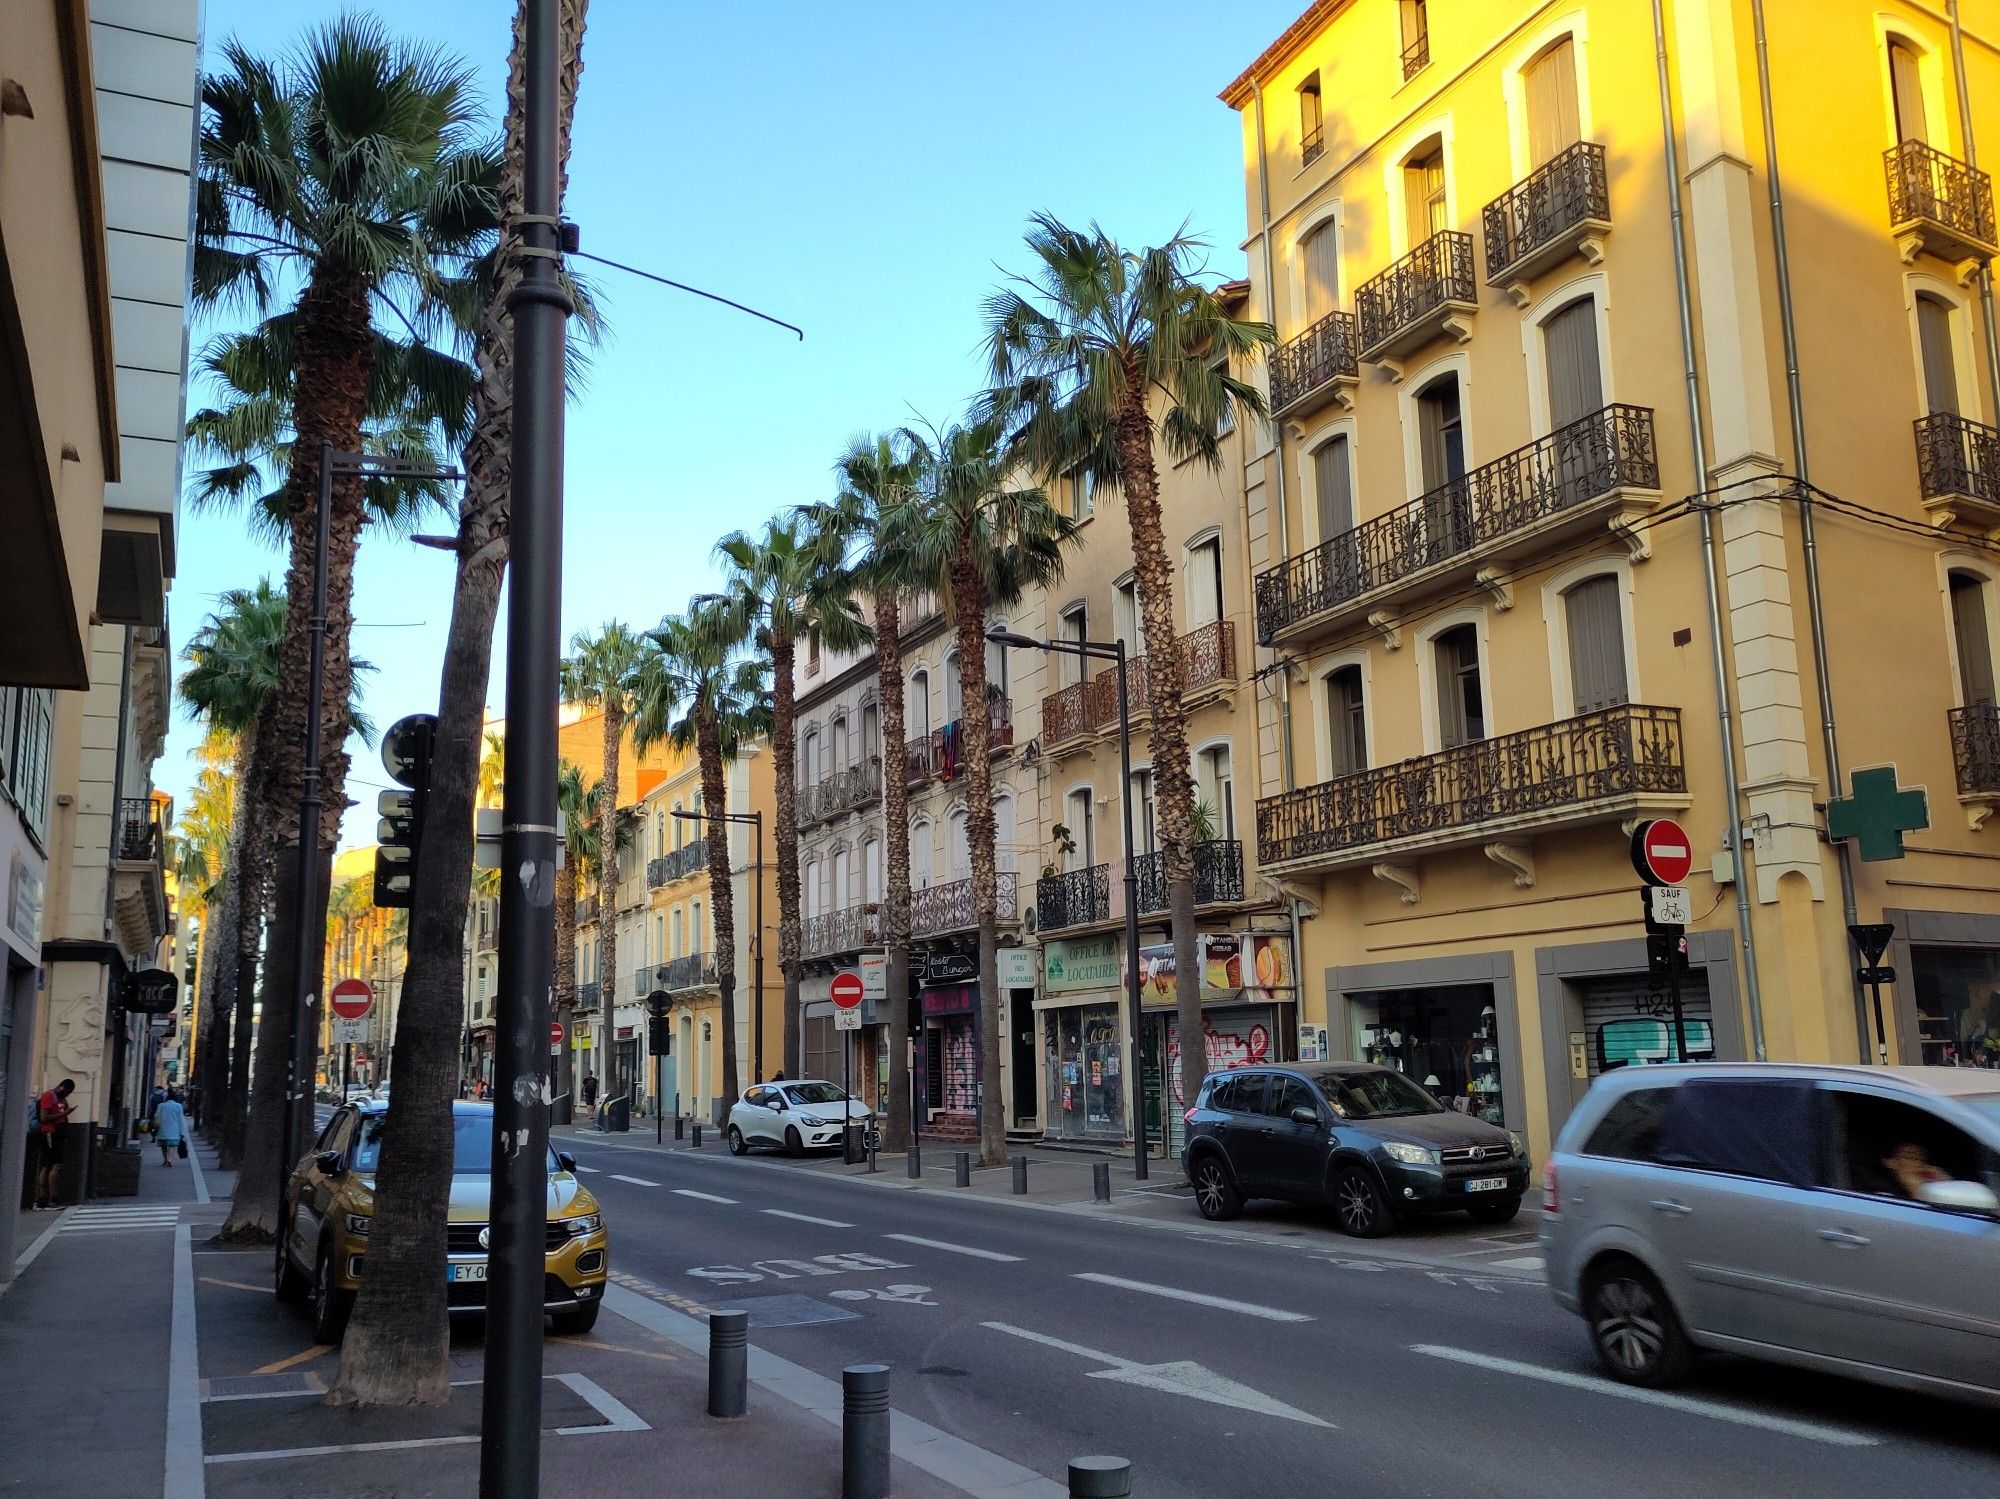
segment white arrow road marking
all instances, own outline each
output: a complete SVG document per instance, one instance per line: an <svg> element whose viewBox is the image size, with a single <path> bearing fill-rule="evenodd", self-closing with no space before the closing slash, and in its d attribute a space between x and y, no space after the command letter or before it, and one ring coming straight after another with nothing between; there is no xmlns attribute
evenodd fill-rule
<svg viewBox="0 0 2000 1499"><path fill-rule="evenodd" d="M890 1233L883 1236L889 1239L913 1245L931 1248L1000 1263L1019 1263L1022 1257L991 1250L902 1233Z"/></svg>
<svg viewBox="0 0 2000 1499"><path fill-rule="evenodd" d="M1099 1273L1076 1273L1073 1278L1247 1315L1273 1321L1288 1322L1307 1322L1313 1320L1310 1315L1217 1296Z"/></svg>
<svg viewBox="0 0 2000 1499"><path fill-rule="evenodd" d="M611 1173L611 1179L631 1184L649 1187L657 1187L659 1183L646 1179L615 1173Z"/></svg>
<svg viewBox="0 0 2000 1499"><path fill-rule="evenodd" d="M736 1205L739 1200L691 1189L671 1189L676 1195L708 1202L727 1205Z"/></svg>
<svg viewBox="0 0 2000 1499"><path fill-rule="evenodd" d="M1175 1361L1150 1366L1003 1322L988 1321L981 1326L1068 1352L1082 1358L1112 1366L1092 1372L1089 1377L1124 1383L1329 1429L1333 1424L1297 1409L1191 1361Z"/></svg>
<svg viewBox="0 0 2000 1499"><path fill-rule="evenodd" d="M1601 1377L1548 1368L1447 1346L1433 1345L1412 1345L1413 1352L1499 1373L1530 1378L1570 1388L1628 1399L1667 1409L1838 1446L1867 1447L1881 1444L1875 1437L1818 1424L1769 1415L1724 1404L1661 1391L1624 1385Z"/></svg>

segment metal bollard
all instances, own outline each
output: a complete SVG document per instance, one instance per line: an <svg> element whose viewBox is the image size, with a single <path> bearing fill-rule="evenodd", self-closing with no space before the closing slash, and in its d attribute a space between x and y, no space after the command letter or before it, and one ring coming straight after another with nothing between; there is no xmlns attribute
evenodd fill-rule
<svg viewBox="0 0 2000 1499"><path fill-rule="evenodd" d="M677 1108L674 1121L674 1137L678 1142L684 1138L685 1119L679 1113Z"/></svg>
<svg viewBox="0 0 2000 1499"><path fill-rule="evenodd" d="M1097 1455L1078 1457L1068 1462L1068 1499L1127 1499L1132 1494L1130 1461L1118 1457Z"/></svg>
<svg viewBox="0 0 2000 1499"><path fill-rule="evenodd" d="M878 1171L877 1156L879 1141L878 1135L871 1132L867 1148L867 1172L872 1174Z"/></svg>
<svg viewBox="0 0 2000 1499"><path fill-rule="evenodd" d="M709 1313L708 1391L707 1410L711 1417L732 1418L744 1415L747 1409L747 1343L748 1313L741 1311Z"/></svg>
<svg viewBox="0 0 2000 1499"><path fill-rule="evenodd" d="M921 1178L922 1172L921 1146L913 1141L906 1151L906 1168L908 1178L915 1180Z"/></svg>
<svg viewBox="0 0 2000 1499"><path fill-rule="evenodd" d="M1108 1163L1094 1163L1093 1168L1093 1191L1095 1201L1109 1203L1112 1197L1110 1178L1110 1168Z"/></svg>
<svg viewBox="0 0 2000 1499"><path fill-rule="evenodd" d="M878 1364L848 1366L842 1370L843 1404L842 1455L842 1499L890 1499L890 1443L889 1366Z"/></svg>
<svg viewBox="0 0 2000 1499"><path fill-rule="evenodd" d="M1011 1158L1013 1182L1012 1189L1015 1195L1025 1195L1028 1190L1028 1158L1017 1154Z"/></svg>
<svg viewBox="0 0 2000 1499"><path fill-rule="evenodd" d="M954 1154L955 1186L961 1188L970 1187L970 1156L969 1152L960 1151Z"/></svg>
<svg viewBox="0 0 2000 1499"><path fill-rule="evenodd" d="M703 1141L702 1123L698 1120L693 1123L692 1130L692 1147L698 1149L702 1147Z"/></svg>

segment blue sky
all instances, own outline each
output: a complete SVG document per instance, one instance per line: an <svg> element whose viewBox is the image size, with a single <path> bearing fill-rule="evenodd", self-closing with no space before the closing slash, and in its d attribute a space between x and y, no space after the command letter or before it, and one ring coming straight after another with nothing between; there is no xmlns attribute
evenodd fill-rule
<svg viewBox="0 0 2000 1499"><path fill-rule="evenodd" d="M657 0L594 0L590 13L567 209L588 249L753 304L806 329L806 340L718 305L592 267L613 331L568 414L563 635L616 618L647 626L710 584L714 539L830 489L830 467L852 433L957 413L979 384L979 302L1005 269L1023 268L1022 231L1032 211L1101 222L1122 241L1153 244L1186 222L1208 239L1217 274L1243 274L1244 201L1238 119L1215 94L1297 15L1304 1L1022 0L1010 5L858 2L670 5ZM450 556L379 536L363 540L357 579L355 651L380 667L366 685L366 708L378 724L434 707L451 584ZM223 589L282 574L282 558L224 514L185 514L172 603L175 645L183 644ZM478 69L498 112L512 0L404 0L377 10L403 33L451 46ZM317 0L207 0L208 45L232 37L274 53L342 6ZM344 844L372 842L374 790L386 780L372 751L356 745ZM156 781L179 797L194 777L195 726L178 718ZM489 704L503 708L498 653Z"/></svg>

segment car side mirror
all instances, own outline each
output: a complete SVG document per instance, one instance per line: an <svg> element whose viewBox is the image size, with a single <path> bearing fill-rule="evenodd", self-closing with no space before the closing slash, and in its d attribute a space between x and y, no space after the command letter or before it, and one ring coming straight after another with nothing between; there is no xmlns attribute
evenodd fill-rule
<svg viewBox="0 0 2000 1499"><path fill-rule="evenodd" d="M330 1177L337 1177L343 1174L344 1169L341 1153L336 1151L327 1151L317 1154L316 1164L321 1172Z"/></svg>
<svg viewBox="0 0 2000 1499"><path fill-rule="evenodd" d="M784 1112L788 1108L786 1101L782 1097L777 1097L772 1099L769 1106L775 1111L780 1112Z"/></svg>
<svg viewBox="0 0 2000 1499"><path fill-rule="evenodd" d="M1919 1200L1930 1206L1988 1217L2000 1217L2000 1194L1982 1183L1960 1180L1943 1180L1923 1183L1918 1192Z"/></svg>
<svg viewBox="0 0 2000 1499"><path fill-rule="evenodd" d="M557 1158L560 1168L567 1172L574 1172L577 1164L576 1158L572 1154L565 1152L557 1152Z"/></svg>
<svg viewBox="0 0 2000 1499"><path fill-rule="evenodd" d="M1289 1118L1293 1123L1306 1126L1317 1126L1320 1122L1319 1116L1316 1110L1308 1106L1294 1106L1290 1111Z"/></svg>

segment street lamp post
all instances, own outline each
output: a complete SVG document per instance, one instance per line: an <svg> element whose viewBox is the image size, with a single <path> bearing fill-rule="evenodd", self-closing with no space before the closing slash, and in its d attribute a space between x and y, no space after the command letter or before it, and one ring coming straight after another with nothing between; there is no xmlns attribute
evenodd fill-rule
<svg viewBox="0 0 2000 1499"><path fill-rule="evenodd" d="M752 956L753 968L753 1035L752 1082L761 1081L764 1046L764 931L762 831L763 821L760 811L733 813L676 809L670 815L680 820L744 824L753 828L753 922L755 931Z"/></svg>
<svg viewBox="0 0 2000 1499"><path fill-rule="evenodd" d="M1130 1085L1135 1148L1135 1180L1149 1179L1148 1141L1144 1117L1144 1066L1145 1048L1138 955L1138 896L1135 858L1127 662L1124 642L1040 640L996 627L986 631L986 639L1005 646L1073 654L1082 659L1112 659L1116 668L1121 774L1121 803L1125 854L1124 905L1125 974L1134 1060ZM1166 1076L1162 1067L1162 1103L1164 1112Z"/></svg>

